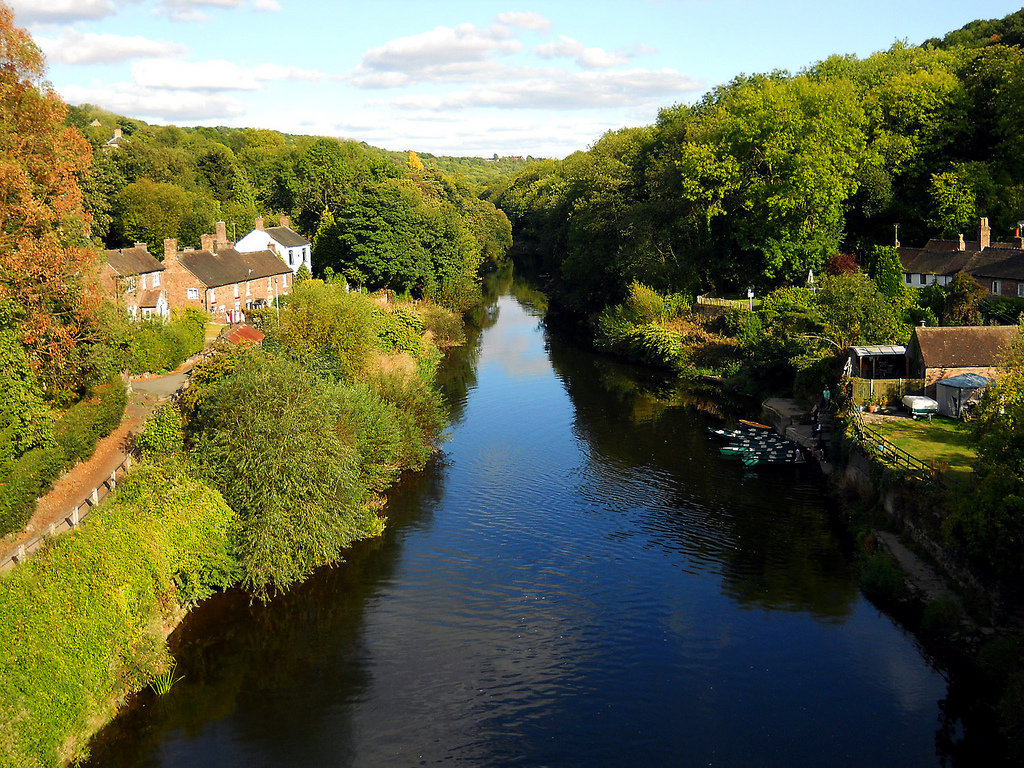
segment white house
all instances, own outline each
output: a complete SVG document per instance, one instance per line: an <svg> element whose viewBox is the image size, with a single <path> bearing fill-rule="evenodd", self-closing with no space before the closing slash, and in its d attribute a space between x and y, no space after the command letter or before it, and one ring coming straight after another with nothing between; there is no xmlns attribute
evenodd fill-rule
<svg viewBox="0 0 1024 768"><path fill-rule="evenodd" d="M290 228L289 216L281 216L281 225L276 227L264 228L264 218L258 217L255 223L256 228L236 243L234 248L241 253L246 253L265 250L272 250L296 273L303 264L312 272L310 242Z"/></svg>

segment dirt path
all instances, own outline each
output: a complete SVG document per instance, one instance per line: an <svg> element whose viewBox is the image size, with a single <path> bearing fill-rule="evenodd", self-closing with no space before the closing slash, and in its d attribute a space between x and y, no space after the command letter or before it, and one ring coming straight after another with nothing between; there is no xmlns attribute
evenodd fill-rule
<svg viewBox="0 0 1024 768"><path fill-rule="evenodd" d="M78 463L59 478L48 493L38 500L35 511L24 529L0 540L0 560L33 536L46 529L48 525L65 517L73 507L81 503L110 476L113 470L122 462L131 446L132 439L146 419L159 403L168 399L184 382L193 363L188 361L171 374L132 380L132 389L121 424L116 430L98 442L92 455L88 460Z"/></svg>

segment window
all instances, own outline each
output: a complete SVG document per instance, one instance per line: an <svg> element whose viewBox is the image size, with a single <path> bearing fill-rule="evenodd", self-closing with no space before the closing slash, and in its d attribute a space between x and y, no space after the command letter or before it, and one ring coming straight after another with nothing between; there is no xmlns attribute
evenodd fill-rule
<svg viewBox="0 0 1024 768"><path fill-rule="evenodd" d="M991 290L992 293L997 295L1001 293L1001 285L999 280L993 280Z"/></svg>
<svg viewBox="0 0 1024 768"><path fill-rule="evenodd" d="M187 298L191 300L199 300L200 296L199 293L199 289L194 287L187 288Z"/></svg>
<svg viewBox="0 0 1024 768"><path fill-rule="evenodd" d="M294 266L294 253L293 249L289 249L288 252L288 262L289 266Z"/></svg>
<svg viewBox="0 0 1024 768"><path fill-rule="evenodd" d="M912 277L910 273L904 273L905 282L908 286L912 284Z"/></svg>
<svg viewBox="0 0 1024 768"><path fill-rule="evenodd" d="M152 287L155 288L160 286L160 272L156 272L152 274Z"/></svg>
<svg viewBox="0 0 1024 768"><path fill-rule="evenodd" d="M141 278L141 286L142 290L146 290L147 288L147 275L142 273Z"/></svg>
<svg viewBox="0 0 1024 768"><path fill-rule="evenodd" d="M238 283L234 283L234 298L238 298L240 294L239 287Z"/></svg>
<svg viewBox="0 0 1024 768"><path fill-rule="evenodd" d="M250 296L251 294L251 285L250 281L247 280L246 285L246 296Z"/></svg>
<svg viewBox="0 0 1024 768"><path fill-rule="evenodd" d="M151 309L149 308L143 308L142 310L142 314L143 318L149 318L151 315Z"/></svg>
<svg viewBox="0 0 1024 768"><path fill-rule="evenodd" d="M136 290L136 276L128 276L125 281L126 290L130 292Z"/></svg>
<svg viewBox="0 0 1024 768"><path fill-rule="evenodd" d="M1024 298L1024 282L1019 282L1017 286L1017 293L1018 297Z"/></svg>
<svg viewBox="0 0 1024 768"><path fill-rule="evenodd" d="M283 288L287 288L288 284L288 278L287 274L283 274L285 275L282 275L282 286Z"/></svg>
<svg viewBox="0 0 1024 768"><path fill-rule="evenodd" d="M216 303L216 297L215 290L210 288L209 293L209 301L212 306Z"/></svg>
<svg viewBox="0 0 1024 768"><path fill-rule="evenodd" d="M267 288L268 292L273 289L272 288L272 277L268 277L267 280Z"/></svg>

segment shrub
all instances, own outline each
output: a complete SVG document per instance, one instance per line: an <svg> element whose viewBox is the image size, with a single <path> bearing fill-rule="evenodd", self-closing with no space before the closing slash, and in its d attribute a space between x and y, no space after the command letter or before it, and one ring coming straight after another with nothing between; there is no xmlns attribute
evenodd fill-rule
<svg viewBox="0 0 1024 768"><path fill-rule="evenodd" d="M374 314L376 331L381 349L386 352L407 352L417 357L423 352L422 337L424 326L422 318L412 310L400 307L389 311L377 309Z"/></svg>
<svg viewBox="0 0 1024 768"><path fill-rule="evenodd" d="M208 317L205 313L188 306L181 314L176 313L168 323L155 318L143 321L134 327L131 338L129 367L133 373L154 372L174 369L185 360L203 349L205 342L205 329Z"/></svg>
<svg viewBox="0 0 1024 768"><path fill-rule="evenodd" d="M652 323L666 319L666 308L665 299L655 291L635 280L630 286L625 305L634 316L636 324L643 324Z"/></svg>
<svg viewBox="0 0 1024 768"><path fill-rule="evenodd" d="M178 608L234 581L230 535L233 515L219 494L191 479L179 467L136 466L107 503L102 504L77 532L57 538L47 548L0 580L0 648L0 764L14 766L49 766L69 763L97 723L112 715L117 701L146 684L166 654L162 628L178 613Z"/></svg>
<svg viewBox="0 0 1024 768"><path fill-rule="evenodd" d="M421 377L398 371L374 374L368 382L375 393L395 407L403 437L405 452L402 463L411 468L421 468L429 456L432 445L438 440L446 420L446 414L440 395L434 386L425 382Z"/></svg>
<svg viewBox="0 0 1024 768"><path fill-rule="evenodd" d="M94 388L90 397L75 404L55 425L55 439L63 452L68 465L89 457L92 453L98 440L107 434L120 423L127 400L126 387L119 377L112 377L108 382Z"/></svg>
<svg viewBox="0 0 1024 768"><path fill-rule="evenodd" d="M177 406L170 404L164 404L157 408L146 421L136 440L136 444L145 456L158 456L179 453L183 447L183 428L181 414Z"/></svg>
<svg viewBox="0 0 1024 768"><path fill-rule="evenodd" d="M431 334L434 343L439 347L444 348L465 344L465 332L462 320L455 312L433 303L423 303L421 310L422 319L425 330Z"/></svg>
<svg viewBox="0 0 1024 768"><path fill-rule="evenodd" d="M869 598L886 601L891 601L902 597L905 592L905 578L898 564L890 558L884 555L875 553L865 556L860 563L860 587Z"/></svg>
<svg viewBox="0 0 1024 768"><path fill-rule="evenodd" d="M22 529L32 516L36 500L58 475L65 464L64 454L57 445L44 448L36 448L24 454L11 465L10 470L0 488L0 536Z"/></svg>

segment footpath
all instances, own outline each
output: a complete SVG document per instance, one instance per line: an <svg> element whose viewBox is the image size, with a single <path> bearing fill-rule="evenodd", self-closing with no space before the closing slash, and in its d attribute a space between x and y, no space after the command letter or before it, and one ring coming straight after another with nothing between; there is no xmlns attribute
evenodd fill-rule
<svg viewBox="0 0 1024 768"><path fill-rule="evenodd" d="M20 549L31 543L41 534L59 527L70 527L66 520L73 509L77 520L77 510L88 501L97 498L93 493L108 486L110 479L124 463L131 450L133 438L148 417L159 404L168 400L174 392L182 387L194 362L190 360L169 374L131 380L128 401L121 424L111 434L97 442L96 447L90 459L78 463L59 478L47 494L38 500L34 513L24 529L0 540L0 571L12 567Z"/></svg>

